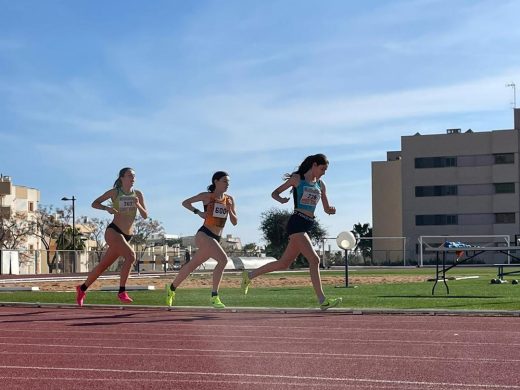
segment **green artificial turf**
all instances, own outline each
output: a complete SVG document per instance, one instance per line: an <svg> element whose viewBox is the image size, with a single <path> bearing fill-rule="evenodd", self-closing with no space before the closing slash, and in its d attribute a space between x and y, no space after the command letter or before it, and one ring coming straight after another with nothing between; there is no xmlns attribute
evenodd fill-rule
<svg viewBox="0 0 520 390"><path fill-rule="evenodd" d="M323 284L325 294L330 297L343 297L342 308L363 309L437 309L460 310L520 310L520 285L511 284L513 277L508 278L510 282L503 284L491 284L490 280L496 277L496 268L489 267L466 268L460 267L448 273L449 277L479 276L476 278L447 281L450 291L448 295L442 281L438 282L434 296L432 292L433 282L425 280L434 275L435 270L430 268L388 269L352 269L349 273L350 288L345 288L344 278L339 286ZM310 283L305 287L295 287L290 285L278 287L255 287L254 282L248 295L244 296L239 288L224 288L220 290L220 298L229 307L307 308L317 307L316 297ZM0 292L0 302L59 303L75 303L75 292L42 292L19 291L17 292ZM175 306L209 306L210 292L208 288L181 288L177 290ZM160 290L129 291L136 305L151 305L164 306L164 291ZM93 291L89 291L85 303L92 304L119 304L116 292ZM420 276L422 281L391 283L380 282L375 284L367 281L374 276L386 276L399 277ZM298 273L289 272L266 275L262 277L290 278ZM322 277L333 275L344 275L344 271L322 272ZM238 278L237 274L223 276ZM353 280L357 286L353 287Z"/></svg>

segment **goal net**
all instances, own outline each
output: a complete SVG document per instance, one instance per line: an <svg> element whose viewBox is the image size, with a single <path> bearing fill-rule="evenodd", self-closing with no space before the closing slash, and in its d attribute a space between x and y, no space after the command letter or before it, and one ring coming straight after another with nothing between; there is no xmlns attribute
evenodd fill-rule
<svg viewBox="0 0 520 390"><path fill-rule="evenodd" d="M356 247L352 250L348 250L348 257L349 265L356 266L405 266L410 264L410 256L407 256L406 245L406 237L369 237L365 238L358 238ZM344 265L345 251L338 247L336 241L335 237L324 238L320 244L318 250L322 265L326 268L338 265Z"/></svg>

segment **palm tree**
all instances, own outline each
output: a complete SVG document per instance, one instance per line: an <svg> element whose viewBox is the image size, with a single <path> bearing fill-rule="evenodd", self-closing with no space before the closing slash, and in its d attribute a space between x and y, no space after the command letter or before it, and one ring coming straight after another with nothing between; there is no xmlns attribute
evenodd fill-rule
<svg viewBox="0 0 520 390"><path fill-rule="evenodd" d="M54 264L59 267L59 259L64 263L60 264L63 268L62 272L75 272L76 263L76 254L73 250L77 250L81 251L85 249L85 242L81 239L82 235L77 228L73 232L72 227L68 226L64 227L62 224L62 230L56 241L57 248L53 261ZM62 251L58 261L58 258L58 251Z"/></svg>
<svg viewBox="0 0 520 390"><path fill-rule="evenodd" d="M372 229L368 223L363 224L359 223L354 224L352 232L357 240L357 244L355 248L354 247L354 252L358 250L361 252L365 265L371 265L372 255L372 240L364 240L361 238L372 238Z"/></svg>

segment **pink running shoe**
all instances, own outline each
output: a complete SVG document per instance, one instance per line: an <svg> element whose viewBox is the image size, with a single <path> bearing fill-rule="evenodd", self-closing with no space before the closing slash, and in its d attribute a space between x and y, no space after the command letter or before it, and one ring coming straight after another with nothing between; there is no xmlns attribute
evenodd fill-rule
<svg viewBox="0 0 520 390"><path fill-rule="evenodd" d="M118 297L121 302L124 303L132 303L133 301L133 299L128 295L126 291L123 292L119 293L118 292Z"/></svg>
<svg viewBox="0 0 520 390"><path fill-rule="evenodd" d="M77 303L80 307L83 306L83 303L86 296L86 292L82 291L80 285L79 285L77 286L76 287L76 301Z"/></svg>

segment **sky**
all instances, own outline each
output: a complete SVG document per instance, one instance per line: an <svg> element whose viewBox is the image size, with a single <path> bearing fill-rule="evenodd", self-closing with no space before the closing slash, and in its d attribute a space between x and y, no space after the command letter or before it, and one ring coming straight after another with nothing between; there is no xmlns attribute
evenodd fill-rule
<svg viewBox="0 0 520 390"><path fill-rule="evenodd" d="M385 161L387 151L400 150L401 135L444 133L449 127L482 131L513 128L513 88L506 85L520 82L520 2L513 0L411 0L407 1L361 0L197 0L59 0L0 0L0 174L11 176L14 184L41 190L40 205L65 207L62 197L76 196L76 215L103 218L110 216L89 206L93 200L111 188L121 168L129 166L136 171L136 188L143 192L150 217L161 222L168 234L193 235L203 221L180 205L183 200L207 189L214 171L228 171L231 183L228 193L236 199L238 226L228 223L224 233L240 237L243 243L263 244L260 228L261 214L274 207L290 211L292 202L282 205L271 199L271 192L283 182L283 174L294 171L307 155L325 153L331 163L325 177L329 201L338 211L331 217L318 205L317 218L331 238L358 222L371 224L371 161Z"/></svg>

